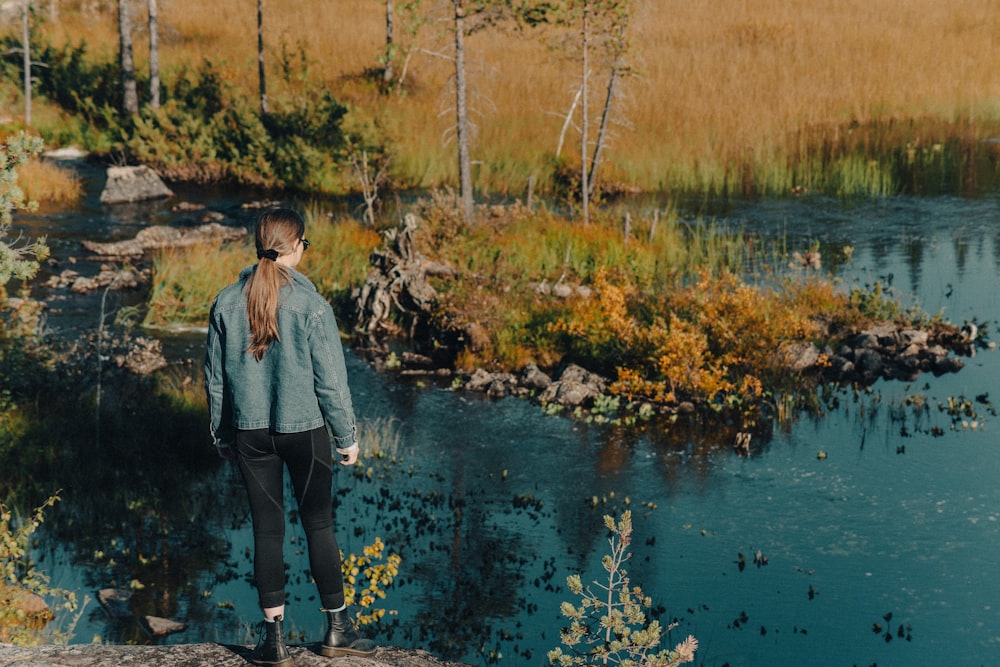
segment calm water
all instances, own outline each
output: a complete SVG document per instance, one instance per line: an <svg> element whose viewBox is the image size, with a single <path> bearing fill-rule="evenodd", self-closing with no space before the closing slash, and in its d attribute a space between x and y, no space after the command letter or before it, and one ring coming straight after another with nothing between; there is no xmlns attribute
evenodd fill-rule
<svg viewBox="0 0 1000 667"><path fill-rule="evenodd" d="M636 528L629 573L656 605L663 621L677 619L671 644L692 633L700 640L699 665L1000 665L1000 441L990 401L1000 399L1000 354L982 350L957 374L905 383L880 383L867 393L842 392L824 417L799 419L741 458L696 434L641 435L544 415L534 405L513 399L498 401L378 374L351 355L349 359L357 411L364 421L388 426L397 439L397 463L374 462L368 476L341 471L335 480L339 539L345 552L358 552L377 535L403 556L400 579L383 604L396 611L377 635L385 643L426 648L444 657L473 664L544 665L546 651L559 645L559 602L573 599L564 586L566 575L582 571L585 581L597 580L607 544L601 516L632 508ZM165 475L155 521L140 509L103 524L116 526L73 538L44 538L38 552L54 583L86 595L105 586L142 582L133 596L139 611L189 621L188 630L161 641L250 643L246 625L256 621L255 596L248 582L250 531L234 470L214 462ZM725 218L765 238L784 237L793 251L820 242L826 269L834 268L846 287L879 281L893 287L896 297L957 322L974 319L996 332L1000 262L1000 198L902 198L855 204L813 199L737 206ZM156 205L104 212L91 201L85 210L33 222L55 237L56 254L74 253L77 236L131 236L143 223L171 217ZM299 574L308 567L298 525L289 533L289 624L313 642L322 627L312 587ZM142 640L129 622L112 622L92 601L75 628L74 642ZM959 397L971 400L977 417L956 424L938 405ZM199 359L201 336L172 340L175 352ZM66 491L61 512L86 501L86 488ZM69 305L63 315L67 327L86 318L86 303L76 319ZM903 404L915 396L926 400L924 412ZM759 550L768 563L757 568L752 557ZM845 245L854 248L850 262L842 260Z"/></svg>

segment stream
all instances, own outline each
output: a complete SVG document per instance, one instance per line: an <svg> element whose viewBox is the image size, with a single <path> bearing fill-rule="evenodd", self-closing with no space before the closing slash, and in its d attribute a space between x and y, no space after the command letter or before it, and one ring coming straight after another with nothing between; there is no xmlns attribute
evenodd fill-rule
<svg viewBox="0 0 1000 667"><path fill-rule="evenodd" d="M494 401L442 385L380 373L347 350L352 392L362 427L379 430L392 455L337 474L334 481L338 541L345 553L358 553L377 536L403 558L399 575L381 605L392 611L373 632L378 642L427 649L440 657L475 664L546 665L546 652L560 645L561 601L577 602L564 583L568 574L581 573L584 582L600 581L608 543L602 517L632 510L634 529L628 575L651 599L662 624L677 622L663 643L672 646L691 633L699 640L698 665L1000 665L1000 428L991 401L1000 400L1000 354L983 348L959 372L909 383L880 381L867 391L842 390L827 398L827 413L775 426L767 442L753 442L752 455L744 458L695 431L643 432L544 414L536 404L513 398ZM36 557L54 584L90 597L101 587L131 588L137 613L169 617L189 624L185 631L152 641L90 601L71 630L73 643L135 641L253 643L249 627L257 621L256 595L250 584L252 536L238 473L224 462L162 461L162 454L150 466L167 465L142 490L146 507L87 526L41 533ZM719 220L765 239L784 238L790 251L818 243L825 265L847 288L882 283L898 299L959 324L973 320L995 337L1000 297L1000 192L976 197L900 197L849 202L821 197L732 203ZM103 208L91 186L86 201L75 209L18 216L14 231L47 235L60 268L81 252L79 239L126 239L147 224L186 224L169 207L178 200L202 202L217 210L236 211L241 200L235 193L180 190L174 200ZM292 512L286 548L289 580L286 625L302 641L320 640L324 622L309 578L304 538ZM96 326L96 295L61 299L48 326L69 331ZM53 516L91 517L87 488L66 488ZM200 361L203 332L165 336L170 355ZM136 552L155 541L157 557ZM135 297L120 295L116 308Z"/></svg>

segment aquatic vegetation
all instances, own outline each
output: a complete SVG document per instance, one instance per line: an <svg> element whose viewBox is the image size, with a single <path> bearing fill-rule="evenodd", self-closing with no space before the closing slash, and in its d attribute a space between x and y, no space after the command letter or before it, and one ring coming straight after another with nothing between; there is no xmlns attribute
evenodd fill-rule
<svg viewBox="0 0 1000 667"><path fill-rule="evenodd" d="M893 640L894 636L892 625L894 614L890 611L883 615L881 619L872 623L872 629L873 633L883 639L885 643L889 643ZM912 641L912 625L908 623L897 623L895 634L896 638L907 641Z"/></svg>
<svg viewBox="0 0 1000 667"><path fill-rule="evenodd" d="M148 310L142 324L151 327L206 326L208 319L208 311L215 296L223 287L235 281L241 269L255 262L250 233L244 242L221 245L201 245L163 250L154 256L152 282L147 300ZM367 274L369 253L378 242L378 232L349 219L333 223L314 209L305 211L309 238L316 250L304 254L301 266L303 272L312 277L318 290L333 303L338 315L353 314L353 303L348 303L351 290L359 285Z"/></svg>
<svg viewBox="0 0 1000 667"><path fill-rule="evenodd" d="M672 649L658 650L665 631L669 632L673 626L663 629L658 620L648 620L647 613L653 603L639 586L633 586L625 566L631 557L630 547L632 536L631 512L626 510L617 522L611 515L604 515L604 525L612 533L609 539L610 553L602 558L602 565L608 577L605 582L593 582L596 590L582 583L580 575L570 575L567 579L567 589L581 598L579 606L569 602L562 602L561 611L571 624L561 632L562 643L568 649L556 648L548 653L549 662L562 666L604 664L626 664L642 666L672 667L693 661L699 642L691 635Z"/></svg>
<svg viewBox="0 0 1000 667"><path fill-rule="evenodd" d="M56 616L49 606L31 605L31 598L38 600L45 598L57 600L56 611L74 612L78 605L75 593L51 586L49 577L40 571L30 557L33 537L45 519L45 513L60 499L59 492L51 496L28 517L18 520L6 505L0 504L0 604L0 641L24 645L31 645L46 641L67 641L68 637L42 635L46 624Z"/></svg>
<svg viewBox="0 0 1000 667"><path fill-rule="evenodd" d="M82 182L75 172L52 162L35 159L31 159L18 169L18 182L28 200L46 204L59 204L63 205L77 202L85 196Z"/></svg>

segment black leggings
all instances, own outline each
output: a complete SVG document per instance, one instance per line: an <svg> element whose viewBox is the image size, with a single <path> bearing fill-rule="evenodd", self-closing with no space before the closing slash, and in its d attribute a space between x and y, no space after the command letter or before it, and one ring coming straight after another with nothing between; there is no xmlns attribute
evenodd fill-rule
<svg viewBox="0 0 1000 667"><path fill-rule="evenodd" d="M327 609L336 609L344 605L344 595L340 551L333 532L332 497L332 452L330 439L325 426L311 431L285 434L271 432L267 429L238 431L236 440L239 466L244 478L252 514L254 538L254 574L261 608L279 607L285 603L285 574L282 548L285 531L283 467L287 465L298 504L299 514L307 539L310 564L323 607Z"/></svg>

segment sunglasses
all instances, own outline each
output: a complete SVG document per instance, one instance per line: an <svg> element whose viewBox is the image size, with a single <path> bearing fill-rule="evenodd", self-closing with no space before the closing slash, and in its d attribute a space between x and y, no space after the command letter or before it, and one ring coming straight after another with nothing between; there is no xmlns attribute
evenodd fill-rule
<svg viewBox="0 0 1000 667"><path fill-rule="evenodd" d="M309 240L305 238L301 238L300 241L302 242L303 246L303 251L309 248L311 244Z"/></svg>

